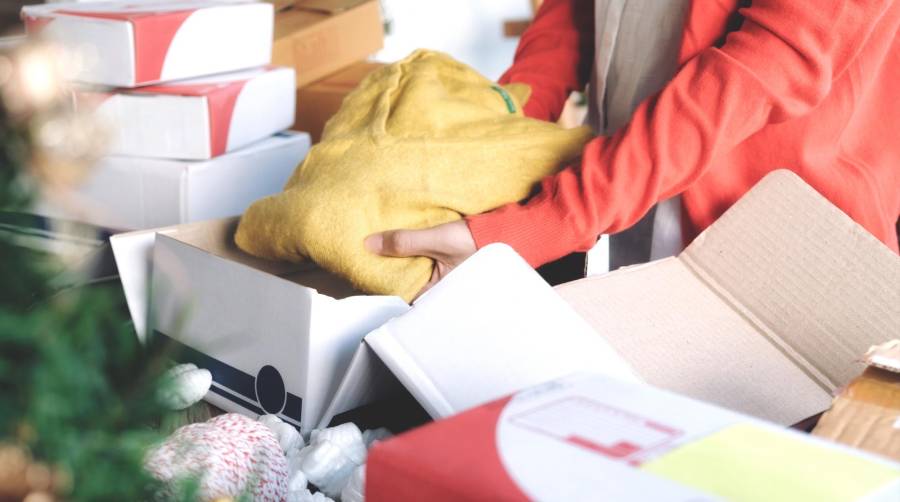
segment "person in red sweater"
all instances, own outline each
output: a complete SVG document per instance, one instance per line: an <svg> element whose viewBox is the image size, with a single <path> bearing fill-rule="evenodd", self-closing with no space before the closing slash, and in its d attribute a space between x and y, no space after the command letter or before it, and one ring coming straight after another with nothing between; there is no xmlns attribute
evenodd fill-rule
<svg viewBox="0 0 900 502"><path fill-rule="evenodd" d="M671 76L629 110L623 123L607 127L623 111L604 110L618 91L609 89L616 57L607 52L620 41L653 35L654 26L636 36L634 18L630 23L624 6L639 0L546 0L520 41L513 64L500 82L525 82L533 92L523 111L532 118L556 120L569 93L592 82L594 126L600 135L588 143L579 162L542 181L539 193L530 199L430 229L389 231L365 239L368 250L390 256L426 256L435 259L434 282L481 247L499 241L511 246L535 267L576 251L589 250L600 234L621 232L636 224L660 202L676 199L682 242L689 242L770 171L786 167L798 175L897 253L897 223L900 216L900 122L900 0L686 0L678 22L681 29ZM661 48L651 55L659 61ZM611 24L612 14L622 18Z"/></svg>

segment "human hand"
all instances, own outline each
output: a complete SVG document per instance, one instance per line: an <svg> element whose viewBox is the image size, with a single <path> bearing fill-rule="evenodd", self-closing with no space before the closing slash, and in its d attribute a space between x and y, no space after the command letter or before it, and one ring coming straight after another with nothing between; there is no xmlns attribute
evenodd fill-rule
<svg viewBox="0 0 900 502"><path fill-rule="evenodd" d="M398 257L410 257L421 256L433 259L435 263L430 280L416 296L421 295L445 276L453 269L476 251L476 245L465 221L460 220L421 230L393 230L368 236L365 240L365 246L369 251L383 256Z"/></svg>

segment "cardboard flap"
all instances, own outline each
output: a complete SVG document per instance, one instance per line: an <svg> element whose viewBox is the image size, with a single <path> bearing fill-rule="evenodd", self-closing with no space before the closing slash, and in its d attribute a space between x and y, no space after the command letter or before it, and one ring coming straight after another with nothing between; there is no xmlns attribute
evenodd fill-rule
<svg viewBox="0 0 900 502"><path fill-rule="evenodd" d="M157 233L167 233L172 231L177 227L167 227L161 229L137 231L118 234L111 236L110 241L130 315L139 340L145 343L148 325L148 314L150 279L152 272L152 263L153 249Z"/></svg>
<svg viewBox="0 0 900 502"><path fill-rule="evenodd" d="M308 371L317 377L308 380L306 392L307 416L311 417L308 426L314 426L321 422L329 404L339 393L339 387L352 369L354 357L364 336L391 319L408 311L410 306L398 296L358 296L337 300L318 295L313 300L312 329L309 336L310 353L316 355L307 362ZM365 370L374 370L367 375L371 380L368 384L378 388L378 377L388 371L381 367L367 366ZM339 414L351 408L343 408L335 411ZM367 403L364 398L356 407ZM342 406L353 404L345 401Z"/></svg>
<svg viewBox="0 0 900 502"><path fill-rule="evenodd" d="M848 382L864 368L855 360L869 347L895 337L900 320L900 258L790 171L777 171L768 175L691 244L680 257L699 277L737 309L787 354L797 357L797 364L805 366L831 391Z"/></svg>
<svg viewBox="0 0 900 502"><path fill-rule="evenodd" d="M831 396L769 342L743 317L704 284L679 260L671 258L557 286L556 291L614 347L649 384L785 425L790 425L827 409Z"/></svg>
<svg viewBox="0 0 900 502"><path fill-rule="evenodd" d="M360 407L390 395L399 385L396 379L367 344L363 342L359 346L353 356L350 363L319 422L317 428L326 428L338 414Z"/></svg>

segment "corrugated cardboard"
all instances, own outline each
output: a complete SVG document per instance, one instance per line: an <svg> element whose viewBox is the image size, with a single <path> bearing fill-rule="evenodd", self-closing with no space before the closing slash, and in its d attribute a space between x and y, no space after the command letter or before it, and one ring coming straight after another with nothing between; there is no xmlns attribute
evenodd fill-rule
<svg viewBox="0 0 900 502"><path fill-rule="evenodd" d="M431 502L498 501L598 501L709 502L722 500L780 502L818 501L896 501L900 492L900 464L645 385L592 375L562 378L375 444L367 457L365 498L369 502L424 500Z"/></svg>
<svg viewBox="0 0 900 502"><path fill-rule="evenodd" d="M94 112L108 127L114 136L107 153L114 155L191 160L205 160L240 148L290 127L294 120L293 104L295 97L294 72L291 68L267 67L153 86L110 92L88 90L75 92L75 101L79 108L83 104Z"/></svg>
<svg viewBox="0 0 900 502"><path fill-rule="evenodd" d="M900 323L900 258L791 172L779 170L767 176L689 246L680 256L558 286L555 291L590 325L606 349L570 342L553 323L570 326L572 313L560 308L545 309L528 298L546 298L551 289L522 261L483 248L417 301L411 312L385 324L365 339L387 366L434 417L446 416L534 384L535 375L552 379L560 361L594 359L597 371L605 371L615 356L650 384L787 426L828 409L833 392L859 372L861 366L853 360L869 346L892 337ZM361 387L348 382L344 386L355 399L369 399L352 391Z"/></svg>
<svg viewBox="0 0 900 502"><path fill-rule="evenodd" d="M895 365L888 365L869 359L870 366L858 377L851 382L835 399L830 410L822 416L812 433L816 435L895 459L900 461L900 374L897 370L900 366L900 343L894 341L892 347L885 350L884 358L890 358L895 361Z"/></svg>
<svg viewBox="0 0 900 502"><path fill-rule="evenodd" d="M827 409L833 393L863 369L855 359L870 346L895 336L900 316L900 258L791 172L778 171L767 176L690 245L680 256L558 286L557 290L651 384L783 424L791 424Z"/></svg>
<svg viewBox="0 0 900 502"><path fill-rule="evenodd" d="M29 33L37 33L59 42L71 51L78 51L84 64L76 68L75 81L118 87L132 87L154 83L191 78L261 66L269 63L272 49L273 7L269 4L246 0L183 0L175 2L128 2L114 1L24 6L22 15Z"/></svg>
<svg viewBox="0 0 900 502"><path fill-rule="evenodd" d="M376 52L383 46L383 28L379 3L375 0L344 0L328 2L315 2L299 1L292 7L276 12L272 63L295 68L297 72L297 87L303 87L353 63L364 59Z"/></svg>
<svg viewBox="0 0 900 502"><path fill-rule="evenodd" d="M143 339L167 341L182 349L177 357L212 371L213 385L205 400L223 409L253 415L272 412L307 433L316 425L363 335L392 317L410 308L398 297L358 296L347 282L310 264L294 264L262 260L241 252L232 241L237 218L196 223L114 236L111 241L132 317ZM147 284L151 293L148 311Z"/></svg>
<svg viewBox="0 0 900 502"><path fill-rule="evenodd" d="M42 215L85 222L117 230L144 229L241 214L251 203L264 196L279 192L295 168L304 158L310 147L310 138L306 133L286 132L275 135L213 159L200 161L189 161L120 156L106 156L92 168L84 181L72 191L71 203L65 205L45 197L34 211Z"/></svg>
<svg viewBox="0 0 900 502"><path fill-rule="evenodd" d="M292 129L309 133L314 143L319 141L325 124L338 110L345 96L357 87L363 78L375 70L384 66L381 62L358 62L323 79L301 88L296 91L296 101L297 105L296 120Z"/></svg>

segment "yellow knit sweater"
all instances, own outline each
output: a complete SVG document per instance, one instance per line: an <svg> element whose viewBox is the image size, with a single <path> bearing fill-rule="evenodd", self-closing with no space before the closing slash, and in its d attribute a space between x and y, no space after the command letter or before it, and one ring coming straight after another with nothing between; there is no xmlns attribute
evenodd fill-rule
<svg viewBox="0 0 900 502"><path fill-rule="evenodd" d="M325 268L350 279L355 286L367 293L398 295L409 301L430 278L433 262L426 258L390 258L373 255L362 244L367 235L391 229L430 227L526 198L536 183L574 159L591 136L589 128L565 129L555 124L523 117L521 108L530 90L520 83L500 87L468 67L441 53L418 50L403 60L372 73L344 101L339 111L326 125L321 139L288 181L283 192L255 202L243 215L235 237L238 246L250 254L271 259L298 261L310 258Z"/></svg>

